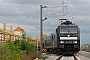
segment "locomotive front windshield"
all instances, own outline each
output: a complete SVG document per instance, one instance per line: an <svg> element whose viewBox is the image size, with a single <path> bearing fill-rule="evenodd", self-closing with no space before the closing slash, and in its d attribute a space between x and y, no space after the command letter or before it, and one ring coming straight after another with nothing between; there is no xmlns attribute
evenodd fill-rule
<svg viewBox="0 0 90 60"><path fill-rule="evenodd" d="M77 33L77 27L75 27L67 26L69 27L65 26L61 26L60 29L60 33Z"/></svg>

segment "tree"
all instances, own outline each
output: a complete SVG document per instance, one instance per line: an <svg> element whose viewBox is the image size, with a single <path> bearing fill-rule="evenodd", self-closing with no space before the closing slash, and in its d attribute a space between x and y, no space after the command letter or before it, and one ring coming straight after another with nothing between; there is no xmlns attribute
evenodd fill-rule
<svg viewBox="0 0 90 60"><path fill-rule="evenodd" d="M44 36L45 38L46 34L42 34L42 38L44 42Z"/></svg>

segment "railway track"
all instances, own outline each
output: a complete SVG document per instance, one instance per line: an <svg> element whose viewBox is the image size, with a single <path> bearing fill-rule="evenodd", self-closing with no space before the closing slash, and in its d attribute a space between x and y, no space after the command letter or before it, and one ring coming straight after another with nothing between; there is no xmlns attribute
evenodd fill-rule
<svg viewBox="0 0 90 60"><path fill-rule="evenodd" d="M55 54L51 54L47 55L50 56L46 59L44 60L90 60L90 58L86 57L82 55L74 55L64 56L60 55L58 56Z"/></svg>
<svg viewBox="0 0 90 60"><path fill-rule="evenodd" d="M76 56L75 55L73 56L64 56L60 55L59 57L54 60L78 60Z"/></svg>

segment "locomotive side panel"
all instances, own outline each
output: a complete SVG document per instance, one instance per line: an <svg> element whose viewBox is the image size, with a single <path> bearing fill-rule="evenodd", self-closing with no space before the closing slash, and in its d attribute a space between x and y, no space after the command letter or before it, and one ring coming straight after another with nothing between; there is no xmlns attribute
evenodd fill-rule
<svg viewBox="0 0 90 60"><path fill-rule="evenodd" d="M45 48L52 47L53 43L52 36L46 36L44 40L45 44L44 42Z"/></svg>
<svg viewBox="0 0 90 60"><path fill-rule="evenodd" d="M55 32L54 43L54 47L57 47L57 34Z"/></svg>
<svg viewBox="0 0 90 60"><path fill-rule="evenodd" d="M44 43L45 47L54 47L55 41L55 35L56 34L52 33L51 34L46 36L44 39Z"/></svg>

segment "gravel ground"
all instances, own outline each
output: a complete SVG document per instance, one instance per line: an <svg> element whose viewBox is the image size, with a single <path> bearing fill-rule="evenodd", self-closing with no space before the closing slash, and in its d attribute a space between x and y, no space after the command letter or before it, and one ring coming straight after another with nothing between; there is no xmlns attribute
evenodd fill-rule
<svg viewBox="0 0 90 60"><path fill-rule="evenodd" d="M49 54L47 59L44 60L55 60L55 58L59 57L54 54Z"/></svg>
<svg viewBox="0 0 90 60"><path fill-rule="evenodd" d="M59 60L74 60L73 56L64 56Z"/></svg>
<svg viewBox="0 0 90 60"><path fill-rule="evenodd" d="M75 56L79 59L77 60L90 60L90 52L86 52L80 51L80 54L77 56ZM49 54L51 55L47 55L50 56L45 60L54 60L58 57L60 57L53 54ZM65 56L67 57L63 57L62 60L73 60L73 57L71 57Z"/></svg>
<svg viewBox="0 0 90 60"><path fill-rule="evenodd" d="M88 57L80 56L78 56L78 60L90 60Z"/></svg>
<svg viewBox="0 0 90 60"><path fill-rule="evenodd" d="M90 58L90 52L88 52L80 51L80 54L86 57Z"/></svg>

